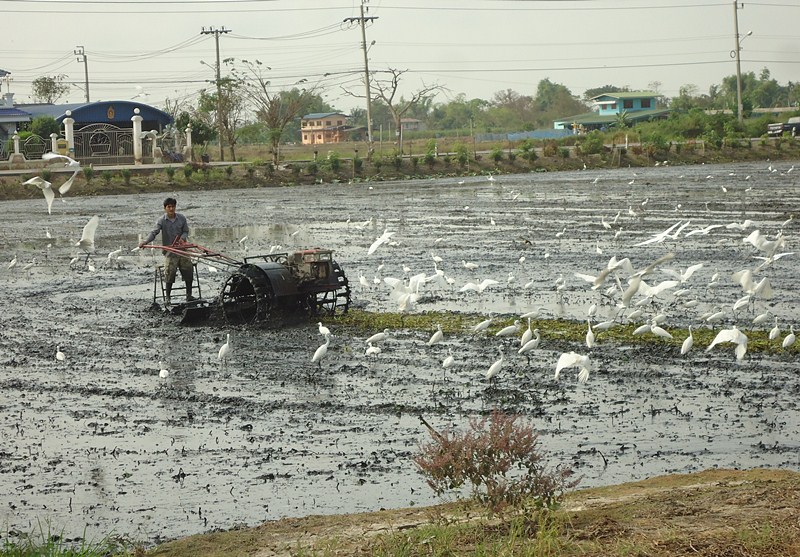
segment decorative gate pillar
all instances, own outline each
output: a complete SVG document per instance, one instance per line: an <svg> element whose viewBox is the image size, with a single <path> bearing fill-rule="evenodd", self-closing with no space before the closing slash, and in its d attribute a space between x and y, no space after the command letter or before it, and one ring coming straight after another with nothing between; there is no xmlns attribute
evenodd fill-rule
<svg viewBox="0 0 800 557"><path fill-rule="evenodd" d="M65 138L67 142L68 154L71 158L75 158L74 130L74 126L75 120L71 116L71 111L67 110L65 113L67 118L64 118L63 122L65 129Z"/></svg>
<svg viewBox="0 0 800 557"><path fill-rule="evenodd" d="M133 139L134 161L135 165L142 165L142 125L143 117L139 116L140 111L139 108L134 108L134 116L130 119L133 123Z"/></svg>
<svg viewBox="0 0 800 557"><path fill-rule="evenodd" d="M25 159L24 155L20 151L20 139L19 135L15 133L12 137L14 148L14 153L10 154L9 161L11 168L23 168L25 165Z"/></svg>
<svg viewBox="0 0 800 557"><path fill-rule="evenodd" d="M187 125L187 127L185 131L186 135L186 144L183 151L184 161L188 162L191 161L192 147L192 143L191 132L192 130L191 125Z"/></svg>
<svg viewBox="0 0 800 557"><path fill-rule="evenodd" d="M57 142L58 134L54 133L50 133L51 143L51 152L56 153L58 152L58 146Z"/></svg>

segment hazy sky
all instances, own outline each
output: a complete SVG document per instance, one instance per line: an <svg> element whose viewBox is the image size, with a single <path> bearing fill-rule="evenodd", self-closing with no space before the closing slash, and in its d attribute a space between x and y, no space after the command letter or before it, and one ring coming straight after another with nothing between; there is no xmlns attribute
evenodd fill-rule
<svg viewBox="0 0 800 557"><path fill-rule="evenodd" d="M406 70L401 89L407 95L423 83L444 85L435 102L444 102L462 92L468 98L491 99L495 92L508 89L533 96L542 78L565 85L575 94L608 84L645 90L653 82L660 82L660 93L675 97L682 85L695 84L701 93L735 72L734 12L738 14L743 72L759 72L766 66L779 83L800 82L800 0L747 1L735 11L733 1L690 0L369 0L367 16L377 18L367 26L370 71L378 72L391 68ZM258 59L272 68L268 76L277 87L290 86L303 78L322 87L327 102L345 112L365 101L345 94L343 88L363 95L363 64L360 29L342 21L359 15L360 0L101 0L0 0L0 68L12 72L10 87L17 102L29 102L33 78L61 74L75 84L65 102L83 102L84 65L76 60L73 50L82 45L87 55L91 100L129 100L140 94L147 103L163 107L164 98L193 100L215 73L200 61L215 65L214 35L201 35L202 27L225 28L232 32L220 36L221 58Z"/></svg>

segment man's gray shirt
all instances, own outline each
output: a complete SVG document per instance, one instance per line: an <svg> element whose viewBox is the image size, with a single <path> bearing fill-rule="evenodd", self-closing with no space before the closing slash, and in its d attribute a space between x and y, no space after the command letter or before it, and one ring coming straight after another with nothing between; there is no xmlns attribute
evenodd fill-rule
<svg viewBox="0 0 800 557"><path fill-rule="evenodd" d="M156 236L160 231L162 236L162 245L169 246L173 244L176 238L180 237L184 241L187 241L189 230L187 219L180 213L176 213L174 220L169 219L165 213L157 220L155 228L143 242L148 245Z"/></svg>

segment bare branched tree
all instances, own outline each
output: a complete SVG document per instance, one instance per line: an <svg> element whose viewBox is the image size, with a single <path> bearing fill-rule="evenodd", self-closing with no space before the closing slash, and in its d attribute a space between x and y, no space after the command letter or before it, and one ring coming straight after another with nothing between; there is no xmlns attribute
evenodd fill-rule
<svg viewBox="0 0 800 557"><path fill-rule="evenodd" d="M257 60L253 62L241 60L242 69L234 72L242 89L246 91L247 101L253 105L257 119L265 124L268 129L273 164L277 166L279 162L279 150L282 136L288 125L297 119L317 96L316 87L307 87L302 89L294 88L288 91L277 91L272 89L271 82L265 77L264 72L271 69Z"/></svg>
<svg viewBox="0 0 800 557"><path fill-rule="evenodd" d="M401 154L403 152L401 119L413 107L444 88L440 84L424 85L413 93L410 98L406 99L401 96L396 100L401 76L408 70L399 70L390 68L386 71L390 76L385 79L375 79L374 84L376 98L382 100L388 108L394 121L396 131L398 148Z"/></svg>

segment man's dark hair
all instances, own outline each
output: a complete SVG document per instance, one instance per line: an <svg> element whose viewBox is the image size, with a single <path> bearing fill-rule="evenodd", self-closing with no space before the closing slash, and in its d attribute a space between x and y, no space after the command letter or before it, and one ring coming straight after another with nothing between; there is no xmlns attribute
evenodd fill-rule
<svg viewBox="0 0 800 557"><path fill-rule="evenodd" d="M177 200L171 197L169 197L164 200L163 205L165 207L169 205L177 205Z"/></svg>

